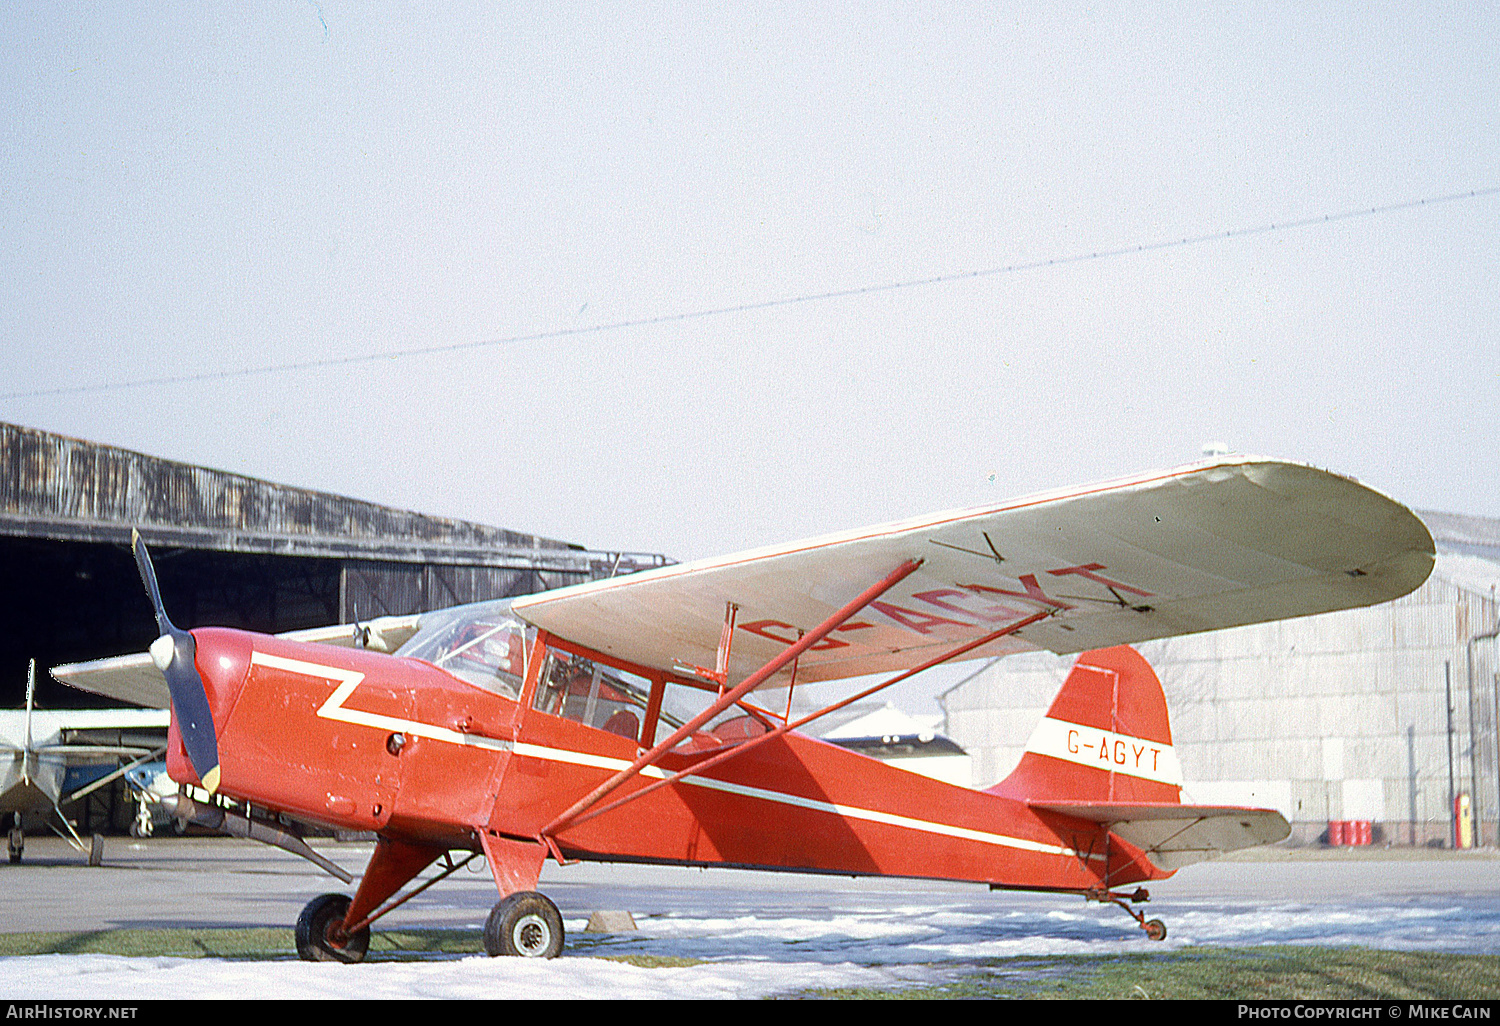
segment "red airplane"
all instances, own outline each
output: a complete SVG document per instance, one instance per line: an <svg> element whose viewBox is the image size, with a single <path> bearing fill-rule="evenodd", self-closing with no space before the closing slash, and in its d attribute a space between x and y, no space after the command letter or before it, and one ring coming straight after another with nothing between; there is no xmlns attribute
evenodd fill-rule
<svg viewBox="0 0 1500 1026"><path fill-rule="evenodd" d="M555 957L565 936L557 906L535 890L544 861L617 861L976 881L1001 889L1065 892L1120 905L1156 940L1166 927L1129 907L1149 895L1137 886L1211 854L1285 838L1289 824L1274 810L1184 805L1162 688L1131 642L1378 603L1413 591L1432 569L1433 539L1410 510L1348 479L1297 464L1227 457L1186 468L902 522L509 599L287 637L210 627L181 631L166 617L145 543L133 546L162 634L145 655L56 668L57 679L100 693L122 695L149 675L171 695L167 770L183 787L176 815L293 850L349 881L350 876L305 845L292 823L375 833L377 846L353 897L332 893L312 900L296 923L298 953L307 960L360 961L374 921L479 856L489 864L500 896L483 930L488 953ZM1082 654L1011 776L983 792L932 780L797 732L804 724L939 663L1041 649ZM894 675L802 715L793 703L837 680L874 674ZM439 859L442 871L404 896L395 895Z"/></svg>

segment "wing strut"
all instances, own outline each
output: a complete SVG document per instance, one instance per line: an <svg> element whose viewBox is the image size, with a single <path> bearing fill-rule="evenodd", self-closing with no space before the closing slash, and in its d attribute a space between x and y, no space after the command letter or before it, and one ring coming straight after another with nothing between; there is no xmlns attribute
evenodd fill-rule
<svg viewBox="0 0 1500 1026"><path fill-rule="evenodd" d="M590 809L575 816L570 825L576 825L608 812L664 786L675 783L688 776L695 775L819 718L924 671L1019 630L1053 614L1053 610L1043 610L901 673L890 679L803 717L795 722L789 722L664 778L659 779L603 807Z"/></svg>
<svg viewBox="0 0 1500 1026"><path fill-rule="evenodd" d="M569 824L583 812L657 760L664 753L782 669L809 648L920 567L923 561L919 559L908 559L879 582L863 592L735 687L727 692L665 739L572 806L540 831L538 836L546 838Z"/></svg>

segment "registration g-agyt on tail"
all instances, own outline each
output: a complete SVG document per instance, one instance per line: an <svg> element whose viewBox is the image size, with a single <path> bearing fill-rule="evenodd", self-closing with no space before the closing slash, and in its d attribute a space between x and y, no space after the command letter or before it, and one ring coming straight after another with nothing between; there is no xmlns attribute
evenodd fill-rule
<svg viewBox="0 0 1500 1026"><path fill-rule="evenodd" d="M1181 782L1160 684L1133 642L1385 602L1419 587L1433 567L1433 539L1411 511L1350 479L1301 465L1251 458L1224 458L1183 468L884 525L517 598L286 636L171 623L144 542L135 551L162 635L146 655L54 668L55 678L89 690L172 707L167 769L184 786L176 814L295 851L350 879L298 837L297 822L375 833L379 841L354 894L315 898L296 924L304 958L359 961L372 923L405 900L396 895L435 862L441 876L482 857L500 892L483 934L490 954L557 955L565 938L557 907L536 889L544 860L632 861L983 881L994 888L1071 892L1126 907L1152 938L1166 930L1128 907L1147 896L1138 886L1212 853L1283 839L1289 826L1277 811L1180 804ZM916 775L797 732L805 723L938 663L1036 650L1082 654L1011 777L983 792ZM872 674L882 682L799 716L792 700L810 684ZM237 802L236 812L188 795L187 784Z"/></svg>

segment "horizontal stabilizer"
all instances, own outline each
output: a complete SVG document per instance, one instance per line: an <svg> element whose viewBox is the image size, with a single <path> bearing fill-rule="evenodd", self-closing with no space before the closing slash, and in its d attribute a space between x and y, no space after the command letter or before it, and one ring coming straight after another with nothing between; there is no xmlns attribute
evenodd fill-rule
<svg viewBox="0 0 1500 1026"><path fill-rule="evenodd" d="M1276 810L1223 806L1183 805L1172 803L1103 803L1033 802L1030 807L1107 825L1113 833L1143 850L1152 863L1162 870L1175 870L1229 851L1279 842L1291 834L1289 822Z"/></svg>

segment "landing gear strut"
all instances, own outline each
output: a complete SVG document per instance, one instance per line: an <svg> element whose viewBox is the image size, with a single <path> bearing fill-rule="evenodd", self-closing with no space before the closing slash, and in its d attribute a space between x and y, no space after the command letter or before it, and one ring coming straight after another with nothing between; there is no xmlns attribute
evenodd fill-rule
<svg viewBox="0 0 1500 1026"><path fill-rule="evenodd" d="M1150 940L1163 941L1167 934L1167 928L1161 919L1146 920L1145 915L1129 907L1125 902L1138 903L1149 901L1149 892L1144 888L1138 888L1133 893L1127 894L1116 893L1103 889L1089 891L1085 893L1086 899L1096 901L1115 904L1134 918Z"/></svg>
<svg viewBox="0 0 1500 1026"><path fill-rule="evenodd" d="M368 952L370 924L481 856L479 851L456 863L449 852L441 852L445 867L438 875L368 914L361 913L388 896L432 862L439 850L381 838L355 899L335 892L315 898L303 909L295 928L296 947L301 960L360 963ZM566 936L561 915L554 902L536 891L524 890L509 894L494 906L483 931L485 949L489 955L552 958L560 953ZM537 874L532 873L528 882L534 887ZM514 880L502 873L501 878L514 885Z"/></svg>
<svg viewBox="0 0 1500 1026"><path fill-rule="evenodd" d="M8 849L9 861L13 864L21 863L25 838L20 812L14 812L12 822L8 836Z"/></svg>

